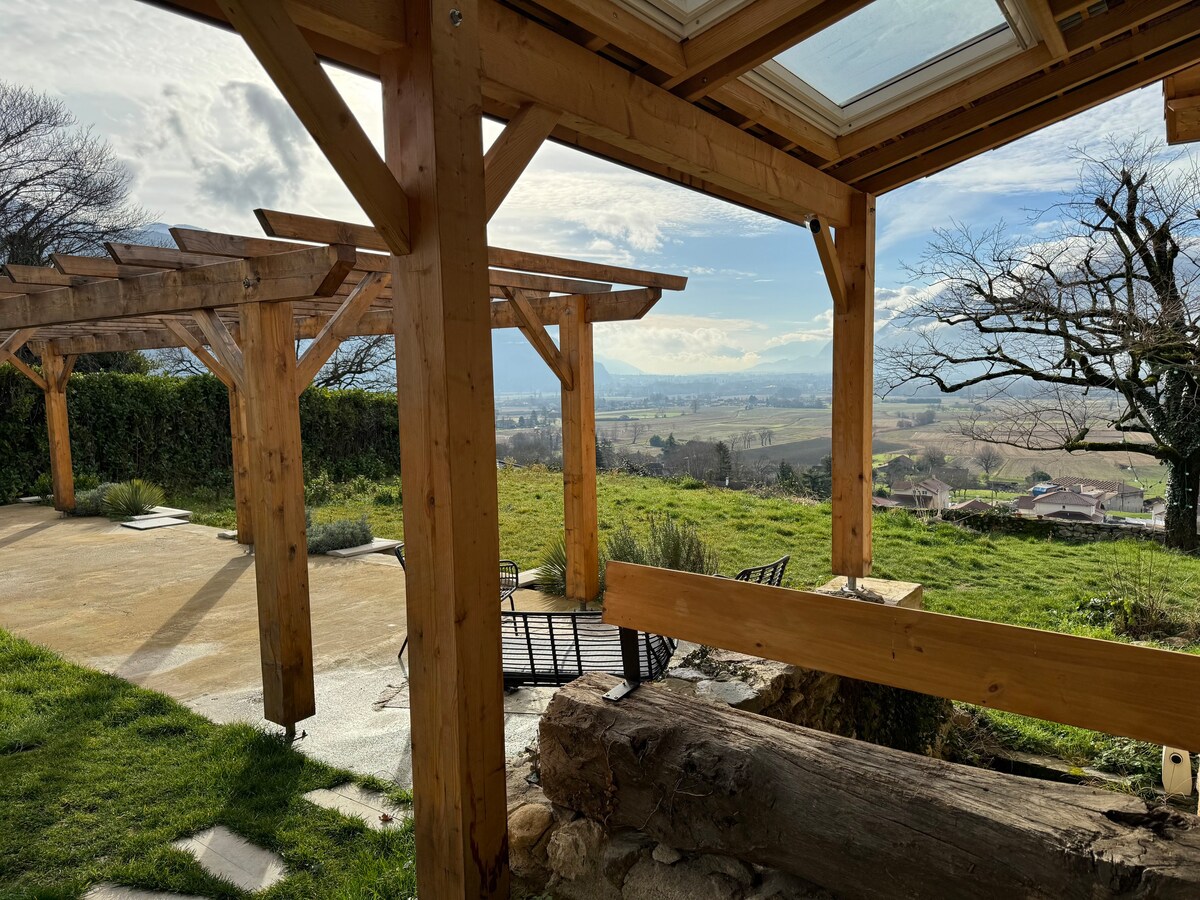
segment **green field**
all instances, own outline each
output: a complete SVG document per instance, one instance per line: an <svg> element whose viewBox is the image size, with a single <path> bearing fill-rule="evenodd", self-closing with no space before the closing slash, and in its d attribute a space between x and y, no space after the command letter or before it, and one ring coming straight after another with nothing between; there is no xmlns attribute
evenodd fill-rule
<svg viewBox="0 0 1200 900"><path fill-rule="evenodd" d="M1011 536L980 535L946 524L929 524L905 511L891 510L875 514L875 576L924 584L927 610L1119 641L1111 626L1090 623L1080 605L1109 591L1114 561L1136 560L1136 554L1158 552L1170 561L1170 576L1185 616L1200 614L1200 559L1150 549L1150 545L1127 542L1085 545ZM831 577L829 552L831 520L830 505L707 487L686 489L676 482L618 474L602 474L599 479L599 518L602 539L625 522L644 535L649 513L668 513L696 524L702 537L719 551L720 571L726 574L791 554L785 585L800 588L819 587ZM562 533L562 476L548 471L506 469L498 473L501 556L516 560L522 569L535 567L543 551ZM1058 754L1079 763L1123 759L1132 742L1114 741L1082 730L995 713L989 718L1009 746ZM313 509L317 522L366 515L377 536L403 538L403 507L392 503L398 486L365 483L340 489L337 498ZM235 517L226 503L196 515L197 522L231 527ZM1140 765L1152 768L1155 749L1138 745L1133 753Z"/></svg>

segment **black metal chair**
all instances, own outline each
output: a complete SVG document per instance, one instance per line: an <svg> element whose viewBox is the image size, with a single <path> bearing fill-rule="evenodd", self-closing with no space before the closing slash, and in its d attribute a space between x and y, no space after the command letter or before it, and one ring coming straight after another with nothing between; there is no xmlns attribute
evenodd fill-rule
<svg viewBox="0 0 1200 900"><path fill-rule="evenodd" d="M791 555L786 555L780 559L765 565L743 569L734 576L734 580L776 586L780 586Z"/></svg>
<svg viewBox="0 0 1200 900"><path fill-rule="evenodd" d="M601 611L544 612L502 611L502 643L504 688L509 691L521 686L562 686L587 673L600 672L625 677L630 676L623 664L620 627L601 622ZM676 640L662 636L632 631L637 640L639 680L654 680L664 675L676 647Z"/></svg>
<svg viewBox="0 0 1200 900"><path fill-rule="evenodd" d="M502 605L505 600L509 602L511 610L515 611L515 601L513 595L519 586L519 567L513 560L500 560L500 601ZM394 552L403 569L406 571L406 559L404 551L404 544L400 543L395 548ZM407 633L398 655L398 659L402 657L407 647L408 639Z"/></svg>

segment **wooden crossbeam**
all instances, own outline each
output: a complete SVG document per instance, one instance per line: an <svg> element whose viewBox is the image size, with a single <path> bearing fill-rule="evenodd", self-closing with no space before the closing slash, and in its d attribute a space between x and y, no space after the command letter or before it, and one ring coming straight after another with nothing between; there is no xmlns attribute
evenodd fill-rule
<svg viewBox="0 0 1200 900"><path fill-rule="evenodd" d="M301 393L312 381L346 336L352 333L358 321L390 282L390 277L379 273L370 273L360 282L326 323L298 360L296 368L296 393Z"/></svg>
<svg viewBox="0 0 1200 900"><path fill-rule="evenodd" d="M236 387L245 388L245 369L242 351L225 324L213 309L203 309L193 312L193 317L200 330L204 335L212 352L232 378Z"/></svg>
<svg viewBox="0 0 1200 900"><path fill-rule="evenodd" d="M1091 47L1095 47L1116 36L1143 25L1189 4L1192 0L1138 0L1138 2L1127 2L1086 19L1077 27L1069 29L1064 35L1069 53L1074 54Z"/></svg>
<svg viewBox="0 0 1200 900"><path fill-rule="evenodd" d="M306 40L278 0L217 0L218 4L251 49L368 217L377 227L391 253L403 255L410 251L408 198L320 64Z"/></svg>
<svg viewBox="0 0 1200 900"><path fill-rule="evenodd" d="M0 330L132 317L318 296L350 273L354 260L353 248L325 246L248 260L225 261L213 265L157 272L128 278L102 280L71 288L57 288L38 294L0 300Z"/></svg>
<svg viewBox="0 0 1200 900"><path fill-rule="evenodd" d="M488 247L489 266L540 273L562 277L591 279L672 290L683 290L688 282L686 277L568 259L523 251L494 247ZM257 208L255 213L267 234L273 237L329 243L343 242L367 249L386 250L386 245L373 227L314 217Z"/></svg>
<svg viewBox="0 0 1200 900"><path fill-rule="evenodd" d="M1084 111L1130 91L1153 83L1194 63L1200 56L1200 38L1194 37L1137 63L1126 66L1068 92L886 170L857 182L855 186L874 193L890 191L990 149L1004 145L1048 125ZM1188 17L1196 15L1195 11L1189 11ZM1105 53L1102 48L1094 56ZM1138 40L1142 34L1129 40Z"/></svg>
<svg viewBox="0 0 1200 900"><path fill-rule="evenodd" d="M557 377L565 390L573 390L574 378L571 367L551 338L522 291L518 290L506 291L514 312L520 323L519 329Z"/></svg>
<svg viewBox="0 0 1200 900"><path fill-rule="evenodd" d="M1070 97L1089 97L1098 80L1114 72L1119 81L1130 76L1137 78L1139 66L1149 67L1141 72L1157 72L1159 57L1133 66L1129 64L1130 53L1143 57L1200 34L1200 10L1194 9L1148 28L1126 40L1100 49L1056 68L1044 76L1030 79L1010 90L978 103L960 113L831 170L838 177L856 184L880 172L886 178L888 169L985 127L1000 123L997 127L1003 129L1005 121L1023 110L1030 110L1030 119L1041 122L1048 108L1047 103L1070 104Z"/></svg>
<svg viewBox="0 0 1200 900"><path fill-rule="evenodd" d="M489 221L498 209L540 147L553 130L560 118L559 112L537 104L526 104L520 108L485 154L485 183L486 213Z"/></svg>
<svg viewBox="0 0 1200 900"><path fill-rule="evenodd" d="M154 266L128 265L118 264L110 257L93 257L54 253L50 256L56 269L65 275L110 278L130 277L147 274L151 271L172 268L179 268L179 266Z"/></svg>
<svg viewBox="0 0 1200 900"><path fill-rule="evenodd" d="M666 81L666 86L679 96L694 101L710 94L713 90L867 5L872 0L755 0L682 44L687 64L683 72Z"/></svg>
<svg viewBox="0 0 1200 900"><path fill-rule="evenodd" d="M288 241L267 238L247 237L173 227L172 233L181 248L227 257L254 257L295 250L303 246ZM499 289L507 287L533 291L568 293L588 293L608 291L613 287L611 283L520 272L492 267L489 271L490 286ZM389 256L377 252L359 251L356 257L354 267L356 271L390 273ZM361 230L370 226L355 226L333 223L346 229L347 236L363 237ZM370 239L378 241L378 236L373 234ZM300 230L306 226L297 225L295 230Z"/></svg>
<svg viewBox="0 0 1200 900"><path fill-rule="evenodd" d="M607 566L604 620L610 623L785 662L794 665L1192 751L1200 750L1200 716L1196 715L1192 689L1200 680L1200 656L786 589L614 562Z"/></svg>
<svg viewBox="0 0 1200 900"><path fill-rule="evenodd" d="M187 348L208 370L228 387L236 390L239 385L238 379L214 356L210 353L203 341L195 335L180 321L176 319L166 319L164 324L168 331L177 337L183 346Z"/></svg>
<svg viewBox="0 0 1200 900"><path fill-rule="evenodd" d="M63 273L54 268L43 266L10 265L4 265L3 270L11 278L14 283L21 285L53 287L69 287L87 283L96 279L83 276L69 275Z"/></svg>
<svg viewBox="0 0 1200 900"><path fill-rule="evenodd" d="M1068 55L1068 49L1062 32L1051 9L1049 0L1027 0L1025 6L1031 15L1033 22L1043 42L1056 59Z"/></svg>
<svg viewBox="0 0 1200 900"><path fill-rule="evenodd" d="M47 381L15 354L37 333L37 328L25 328L14 331L0 344L0 366L7 362L16 368L44 392L47 388Z"/></svg>
<svg viewBox="0 0 1200 900"><path fill-rule="evenodd" d="M196 266L208 265L225 261L219 257L210 255L184 252L173 248L115 242L105 242L105 249L116 263L129 266L139 266L168 269L184 268Z"/></svg>

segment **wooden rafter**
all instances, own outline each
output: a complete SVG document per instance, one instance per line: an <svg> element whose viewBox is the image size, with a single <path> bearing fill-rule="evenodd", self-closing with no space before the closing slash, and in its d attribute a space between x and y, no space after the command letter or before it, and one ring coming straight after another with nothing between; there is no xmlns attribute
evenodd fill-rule
<svg viewBox="0 0 1200 900"><path fill-rule="evenodd" d="M685 277L550 256L542 254L495 247L488 247L489 264L496 267L533 272L549 273L557 277L595 279L610 282L673 290L683 290L688 282ZM337 235L347 242L367 249L386 250L379 235L372 227L295 214L260 209L255 212L266 232L273 237L322 242L330 235ZM526 287L507 283L508 287Z"/></svg>
<svg viewBox="0 0 1200 900"><path fill-rule="evenodd" d="M560 118L559 112L536 104L526 104L520 108L517 114L511 119L485 155L485 192L487 218L491 219Z"/></svg>
<svg viewBox="0 0 1200 900"><path fill-rule="evenodd" d="M297 361L296 372L296 390L299 394L309 385L347 335L352 334L357 323L390 282L390 277L381 273L369 273L355 288L326 323Z"/></svg>
<svg viewBox="0 0 1200 900"><path fill-rule="evenodd" d="M354 254L350 247L317 247L250 260L233 260L194 268L156 272L135 277L97 281L75 287L51 289L38 294L7 298L0 305L0 330L169 313L259 302L318 296L335 278L339 284L352 269Z"/></svg>
<svg viewBox="0 0 1200 900"><path fill-rule="evenodd" d="M409 214L407 197L320 64L304 37L278 0L217 0L223 12L242 36L350 191L384 238L390 251L402 255L409 252Z"/></svg>
<svg viewBox="0 0 1200 900"><path fill-rule="evenodd" d="M513 311L520 323L518 328L557 377L565 390L572 390L574 385L574 377L571 367L541 322L523 292L519 290L511 290L506 292L510 300Z"/></svg>
<svg viewBox="0 0 1200 900"><path fill-rule="evenodd" d="M677 95L693 101L710 94L713 90L867 5L871 0L755 0L683 44L687 64L683 71L665 83Z"/></svg>
<svg viewBox="0 0 1200 900"><path fill-rule="evenodd" d="M1076 59L973 106L873 152L829 170L838 177L858 184L881 172L884 176L869 183L878 190L891 190L888 169L993 124L1002 133L1006 132L1006 122L1026 109L1031 111L1023 117L1034 127L1026 127L1022 134L1122 93L1130 82L1149 84L1195 57L1195 46L1158 55L1139 64L1129 65L1129 54L1144 58L1200 34L1200 8L1195 8L1142 30L1132 37ZM1000 139L995 132L985 136L997 144L1021 135ZM1097 92L1098 86L1111 83L1111 90ZM944 168L943 157L937 157L936 168Z"/></svg>
<svg viewBox="0 0 1200 900"><path fill-rule="evenodd" d="M1050 7L1050 0L1027 0L1026 7L1032 17L1042 41L1055 58L1061 58L1068 54L1067 46L1054 14Z"/></svg>

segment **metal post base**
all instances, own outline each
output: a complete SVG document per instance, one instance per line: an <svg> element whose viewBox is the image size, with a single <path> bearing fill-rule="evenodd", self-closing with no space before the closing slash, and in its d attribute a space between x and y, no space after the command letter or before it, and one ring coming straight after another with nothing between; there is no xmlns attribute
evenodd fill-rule
<svg viewBox="0 0 1200 900"><path fill-rule="evenodd" d="M639 680L633 682L626 680L613 688L604 695L603 699L613 702L617 702L634 691L642 684Z"/></svg>

